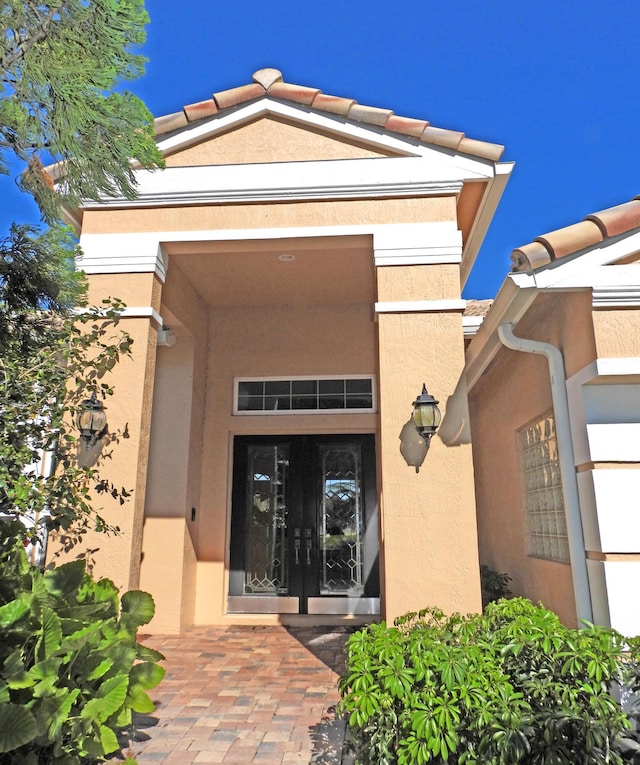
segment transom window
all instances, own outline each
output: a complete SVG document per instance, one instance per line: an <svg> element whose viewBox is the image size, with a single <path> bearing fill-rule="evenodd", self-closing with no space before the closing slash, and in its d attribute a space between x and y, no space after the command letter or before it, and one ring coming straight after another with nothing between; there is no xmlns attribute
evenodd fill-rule
<svg viewBox="0 0 640 765"><path fill-rule="evenodd" d="M529 527L530 554L534 556L569 563L569 549L554 419L550 414L519 433L520 451L524 488L524 495Z"/></svg>
<svg viewBox="0 0 640 765"><path fill-rule="evenodd" d="M235 379L235 391L234 414L274 414L309 413L374 412L373 377L326 377L258 378Z"/></svg>

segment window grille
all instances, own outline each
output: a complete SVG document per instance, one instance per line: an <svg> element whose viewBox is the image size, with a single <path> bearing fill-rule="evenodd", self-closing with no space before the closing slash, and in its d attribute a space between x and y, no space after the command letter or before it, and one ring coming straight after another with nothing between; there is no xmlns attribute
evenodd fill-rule
<svg viewBox="0 0 640 765"><path fill-rule="evenodd" d="M353 413L374 411L373 377L314 377L294 377L290 378L249 378L236 380L234 410L234 414L286 414L309 413Z"/></svg>

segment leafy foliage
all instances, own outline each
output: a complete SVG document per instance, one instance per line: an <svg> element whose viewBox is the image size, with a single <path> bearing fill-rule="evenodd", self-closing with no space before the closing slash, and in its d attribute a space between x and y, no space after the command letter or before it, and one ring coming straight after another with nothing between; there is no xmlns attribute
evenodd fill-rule
<svg viewBox="0 0 640 765"><path fill-rule="evenodd" d="M0 11L0 172L8 173L8 158L12 154L28 165L20 180L21 186L33 195L47 220L57 220L61 204L78 205L79 200L121 195L131 199L136 192L132 159L149 168L158 167L163 163L154 141L152 117L142 102L129 92L117 90L120 84L142 75L145 60L137 51L145 39L145 27L148 17L141 0L5 0ZM64 176L64 184L55 189L51 177L43 168L43 162L60 162L56 172Z"/></svg>
<svg viewBox="0 0 640 765"><path fill-rule="evenodd" d="M428 609L399 618L394 627L374 624L351 636L347 643L347 668L340 681L341 709L347 716L351 744L360 765L412 765L452 763L494 765L605 765L633 761L622 752L622 739L628 740L629 718L615 698L613 688L623 680L638 685L637 663L625 661L625 641L616 631L594 626L575 631L562 625L555 614L522 598L489 603L483 615L446 617L440 610Z"/></svg>
<svg viewBox="0 0 640 765"><path fill-rule="evenodd" d="M28 227L13 227L11 237L1 245L6 255L0 267L0 497L0 515L12 515L35 520L51 529L70 530L76 523L76 532L82 535L89 526L107 531L108 526L92 505L93 494L108 493L124 502L129 492L101 478L98 469L80 464L74 418L82 402L94 391L103 400L114 393L105 376L120 358L130 354L132 339L117 326L121 303L111 301L100 308L75 314L69 309L72 301L82 297L81 284L69 271L66 275L61 263L74 249L66 231L52 229L39 238ZM42 470L43 453L55 459L50 470ZM101 447L123 435L116 432L103 440ZM38 303L48 307L54 310L40 310Z"/></svg>
<svg viewBox="0 0 640 765"><path fill-rule="evenodd" d="M509 585L511 578L507 573L500 573L484 564L480 566L480 574L482 598L483 609L491 602L497 601L502 598L509 598L512 594Z"/></svg>
<svg viewBox="0 0 640 765"><path fill-rule="evenodd" d="M92 759L101 759L120 748L117 733L132 724L132 712L148 712L155 708L147 693L161 681L165 671L158 663L163 657L157 652L136 642L136 630L153 616L154 606L150 595L137 591L126 593L120 602L116 587L108 580L93 581L86 573L84 561L74 561L45 572L29 565L19 539L21 531L19 522L0 521L0 567L3 573L0 592L0 765L77 764Z"/></svg>

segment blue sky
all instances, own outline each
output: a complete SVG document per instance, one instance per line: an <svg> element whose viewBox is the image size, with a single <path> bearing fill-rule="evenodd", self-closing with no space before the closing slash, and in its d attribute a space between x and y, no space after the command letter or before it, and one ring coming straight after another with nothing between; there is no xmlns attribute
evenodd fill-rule
<svg viewBox="0 0 640 765"><path fill-rule="evenodd" d="M543 233L574 222L593 212L628 200L640 193L640 2L636 0L498 0L445 2L432 0L260 0L146 0L151 19L145 51L149 59L145 76L131 86L156 116L179 110L183 105L208 98L213 92L250 82L253 71L265 67L280 68L286 81L320 88L324 93L352 97L362 104L388 108L401 115L429 120L435 126L464 131L467 136L505 144L504 158L517 164L467 287L465 297L493 297L508 270L511 250ZM4 209L0 209L0 231L11 218L35 220L38 216L24 200L18 202L10 180L0 180Z"/></svg>

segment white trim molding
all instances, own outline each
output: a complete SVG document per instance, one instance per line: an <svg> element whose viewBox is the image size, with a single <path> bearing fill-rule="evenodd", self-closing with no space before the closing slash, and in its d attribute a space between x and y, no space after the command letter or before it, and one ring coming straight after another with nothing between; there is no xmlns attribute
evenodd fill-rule
<svg viewBox="0 0 640 765"><path fill-rule="evenodd" d="M140 306L136 307L126 307L117 312L121 318L149 318L152 324L157 331L162 330L163 326L163 321L162 317L153 307L147 306Z"/></svg>
<svg viewBox="0 0 640 765"><path fill-rule="evenodd" d="M484 320L484 316L462 316L463 335L465 339L469 339L475 336L477 333Z"/></svg>
<svg viewBox="0 0 640 765"><path fill-rule="evenodd" d="M437 300L378 302L375 303L375 313L401 313L424 312L463 312L466 307L466 300L462 299L452 299L448 300Z"/></svg>
<svg viewBox="0 0 640 765"><path fill-rule="evenodd" d="M140 273L154 272L164 284L168 265L168 259L163 250L156 234L147 235L127 234L86 234L81 236L80 241L82 256L76 260L76 267L88 274Z"/></svg>
<svg viewBox="0 0 640 765"><path fill-rule="evenodd" d="M423 158L364 159L268 163L262 164L172 167L159 171L136 170L137 187L135 200L131 202L123 197L105 198L99 202L85 201L83 209L100 209L125 206L139 208L166 206L257 203L289 201L319 201L339 199L369 199L373 198L441 196L459 195L465 178L453 174L448 167L425 162Z"/></svg>
<svg viewBox="0 0 640 765"><path fill-rule="evenodd" d="M150 319L153 327L157 330L163 329L163 320L160 314L151 306L145 306L129 307L127 306L114 312L118 319L127 318L146 318ZM78 308L73 310L76 315L82 315L91 311L91 309L82 308ZM98 314L106 317L109 309L99 309Z"/></svg>
<svg viewBox="0 0 640 765"><path fill-rule="evenodd" d="M604 287L594 286L592 293L592 304L594 309L619 308L635 308L640 307L640 285L620 285Z"/></svg>
<svg viewBox="0 0 640 765"><path fill-rule="evenodd" d="M374 262L377 267L390 266L448 264L459 264L462 259L462 234L452 221L417 224L378 226L374 232Z"/></svg>
<svg viewBox="0 0 640 765"><path fill-rule="evenodd" d="M164 282L166 278L169 257L166 251L174 243L184 244L199 242L279 241L283 241L285 248L287 239L302 239L370 236L373 240L373 254L376 265L415 265L439 263L460 264L462 248L461 233L454 222L437 222L398 224L376 224L274 228L195 230L173 230L142 233L121 233L83 234L79 240L83 255L77 262L77 267L89 274L153 272Z"/></svg>

